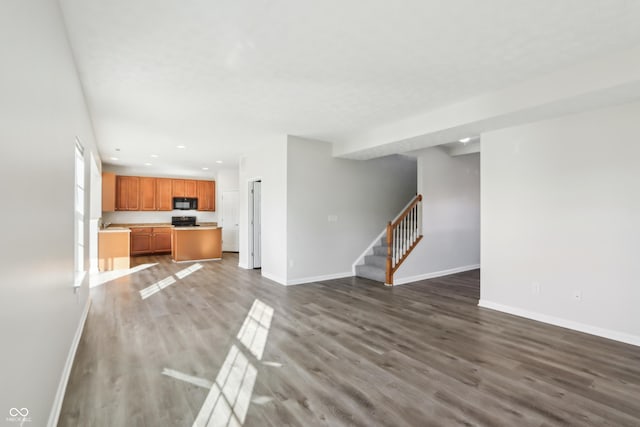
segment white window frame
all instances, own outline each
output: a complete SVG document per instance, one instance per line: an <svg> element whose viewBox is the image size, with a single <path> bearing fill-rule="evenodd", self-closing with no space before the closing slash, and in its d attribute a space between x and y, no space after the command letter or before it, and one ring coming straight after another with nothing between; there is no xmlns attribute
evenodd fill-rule
<svg viewBox="0 0 640 427"><path fill-rule="evenodd" d="M74 255L75 275L74 286L78 287L81 285L85 275L85 254L86 250L85 245L85 204L86 199L85 182L85 165L84 148L79 140L76 136L75 146L74 165L75 176L74 177Z"/></svg>

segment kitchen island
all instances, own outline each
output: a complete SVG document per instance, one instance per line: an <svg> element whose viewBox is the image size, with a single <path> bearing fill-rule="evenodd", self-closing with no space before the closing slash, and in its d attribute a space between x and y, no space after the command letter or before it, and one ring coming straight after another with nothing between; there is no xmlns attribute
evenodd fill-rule
<svg viewBox="0 0 640 427"><path fill-rule="evenodd" d="M174 227L172 230L172 238L171 253L173 261L178 262L213 260L218 260L222 258L221 233L222 228L215 226L190 226L188 227Z"/></svg>

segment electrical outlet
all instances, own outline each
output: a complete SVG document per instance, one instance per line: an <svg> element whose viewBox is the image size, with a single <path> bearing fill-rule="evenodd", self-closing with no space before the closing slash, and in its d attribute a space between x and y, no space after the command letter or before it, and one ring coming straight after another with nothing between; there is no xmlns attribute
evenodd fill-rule
<svg viewBox="0 0 640 427"><path fill-rule="evenodd" d="M333 215L328 215L328 221L331 222L336 222L338 221L338 217L339 216L331 214Z"/></svg>
<svg viewBox="0 0 640 427"><path fill-rule="evenodd" d="M535 294L540 294L541 289L540 284L540 283L535 281L533 282L532 283L532 293Z"/></svg>
<svg viewBox="0 0 640 427"><path fill-rule="evenodd" d="M582 298L582 292L579 290L575 290L573 293L573 300L577 302L581 302Z"/></svg>

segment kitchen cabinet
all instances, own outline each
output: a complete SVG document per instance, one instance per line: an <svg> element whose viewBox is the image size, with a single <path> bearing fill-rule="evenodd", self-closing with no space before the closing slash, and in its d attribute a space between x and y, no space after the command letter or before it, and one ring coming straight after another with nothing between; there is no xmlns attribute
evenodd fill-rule
<svg viewBox="0 0 640 427"><path fill-rule="evenodd" d="M172 210L172 180L167 178L140 177L140 210L145 211L168 211Z"/></svg>
<svg viewBox="0 0 640 427"><path fill-rule="evenodd" d="M126 269L130 268L130 230L125 228L119 228L115 229L101 230L98 233L98 267L99 271L106 271Z"/></svg>
<svg viewBox="0 0 640 427"><path fill-rule="evenodd" d="M160 253L171 253L171 227L140 227L138 228L131 228L131 255L153 254Z"/></svg>
<svg viewBox="0 0 640 427"><path fill-rule="evenodd" d="M179 179L172 179L172 193L173 197L190 197L194 198L197 197L197 180Z"/></svg>
<svg viewBox="0 0 640 427"><path fill-rule="evenodd" d="M156 178L156 210L161 211L172 211L172 179L168 178Z"/></svg>
<svg viewBox="0 0 640 427"><path fill-rule="evenodd" d="M131 255L137 255L151 253L151 241L152 227L144 227L142 228L132 228L130 238L131 246L130 251Z"/></svg>
<svg viewBox="0 0 640 427"><path fill-rule="evenodd" d="M171 227L163 227L159 228L155 227L154 226L152 234L152 247L153 253L170 253L172 244L171 237Z"/></svg>
<svg viewBox="0 0 640 427"><path fill-rule="evenodd" d="M200 211L215 211L215 181L197 181L197 187L198 209Z"/></svg>
<svg viewBox="0 0 640 427"><path fill-rule="evenodd" d="M116 210L116 177L115 173L105 172L102 175L102 211L108 212L112 212Z"/></svg>
<svg viewBox="0 0 640 427"><path fill-rule="evenodd" d="M140 182L139 177L125 176L116 176L116 210L139 210L139 200Z"/></svg>
<svg viewBox="0 0 640 427"><path fill-rule="evenodd" d="M173 236L172 255L172 259L177 262L182 261L190 261L220 259L222 258L221 241L221 228L215 227L176 227L172 229Z"/></svg>
<svg viewBox="0 0 640 427"><path fill-rule="evenodd" d="M199 211L215 211L215 181L148 177L120 176L114 174L104 173L103 178L103 211L115 210L120 211L173 211L173 197L182 197L197 198Z"/></svg>
<svg viewBox="0 0 640 427"><path fill-rule="evenodd" d="M139 185L140 193L139 198L140 210L145 211L155 211L157 202L156 197L156 178L148 177L139 177Z"/></svg>
<svg viewBox="0 0 640 427"><path fill-rule="evenodd" d="M185 193L184 197L188 197L195 198L197 197L197 181L195 180L185 180Z"/></svg>
<svg viewBox="0 0 640 427"><path fill-rule="evenodd" d="M172 179L172 197L184 197L185 191L185 180L177 179Z"/></svg>

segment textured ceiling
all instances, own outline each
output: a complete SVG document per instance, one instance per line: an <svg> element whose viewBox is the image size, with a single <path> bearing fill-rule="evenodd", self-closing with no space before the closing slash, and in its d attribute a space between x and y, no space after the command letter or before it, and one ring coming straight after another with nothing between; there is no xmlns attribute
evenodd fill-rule
<svg viewBox="0 0 640 427"><path fill-rule="evenodd" d="M340 142L355 132L495 90L574 63L640 44L640 1L630 0L409 0L393 2L386 0L182 0L60 0L104 160L108 162L119 147L119 163L138 166L149 160L157 167L185 170L216 166L215 159L236 165L238 157L255 144L266 143L277 135L293 134ZM187 145L187 149L175 149L177 144ZM161 156L150 160L151 153Z"/></svg>

